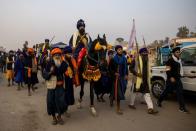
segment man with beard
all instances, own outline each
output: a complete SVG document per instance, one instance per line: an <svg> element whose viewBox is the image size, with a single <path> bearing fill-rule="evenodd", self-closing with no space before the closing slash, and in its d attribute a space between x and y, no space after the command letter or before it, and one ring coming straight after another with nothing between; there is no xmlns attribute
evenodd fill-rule
<svg viewBox="0 0 196 131"><path fill-rule="evenodd" d="M163 100L167 97L168 93L172 91L172 90L176 90L176 92L179 104L179 110L180 112L189 113L189 112L186 108L184 100L183 91L183 86L181 80L182 75L183 77L183 70L181 61L180 56L180 47L177 47L173 49L172 52L173 53L171 58L167 61L166 66L167 79L166 83L166 87L164 91L162 93L160 97L157 102L157 104L160 108L162 106L161 104Z"/></svg>
<svg viewBox="0 0 196 131"><path fill-rule="evenodd" d="M52 60L49 61L46 66L45 70L43 72L43 76L45 80L46 78L46 85L48 90L47 93L47 111L49 115L52 115L53 119L52 125L60 124L64 124L64 122L61 116L67 109L67 104L65 98L65 92L64 85L65 73L67 69L68 66L64 60L63 61L62 53L61 49L57 48L54 48L51 52ZM56 115L57 113L57 117Z"/></svg>
<svg viewBox="0 0 196 131"><path fill-rule="evenodd" d="M120 100L125 100L126 81L128 76L127 72L128 72L127 62L125 57L122 53L122 47L121 45L117 45L115 48L116 54L113 59L110 60L109 69L110 72L112 77L112 89L111 96L112 98L110 103L112 104L114 99L115 99L117 106L117 114L122 115L123 113L120 107Z"/></svg>
<svg viewBox="0 0 196 131"><path fill-rule="evenodd" d="M92 42L91 38L88 34L88 33L85 32L85 25L84 20L80 19L77 23L77 27L78 31L74 33L70 39L69 44L72 48L73 52L73 57L75 58L78 70L79 77L79 81L81 86L80 97L78 101L78 108L82 108L81 107L82 98L84 94L83 90L84 88L84 84L85 80L83 78L82 74L84 71L84 65L81 64L83 59L85 56L88 49L90 45L91 44L88 44Z"/></svg>
<svg viewBox="0 0 196 131"><path fill-rule="evenodd" d="M132 92L131 93L131 100L129 106L130 109L136 109L135 104L136 91L142 93L147 105L148 109L148 113L151 114L155 114L159 112L154 110L154 109L152 100L150 95L149 84L150 81L149 80L150 77L149 74L150 69L149 68L148 51L147 48L141 48L139 51L139 53L136 59L133 60L130 65L130 70L132 74L133 72L133 81L134 81L131 88Z"/></svg>
<svg viewBox="0 0 196 131"><path fill-rule="evenodd" d="M14 51L10 50L9 53L9 54L6 61L7 66L7 70L6 74L7 72L6 76L8 80L8 86L10 86L10 82L12 79L12 86L14 83L14 73L13 69L14 59Z"/></svg>
<svg viewBox="0 0 196 131"><path fill-rule="evenodd" d="M27 56L25 58L25 62L24 60L25 66L25 84L28 84L28 96L31 96L31 88L33 92L34 90L34 86L37 82L38 84L37 71L37 61L35 57L35 53L33 48L28 48L27 51Z"/></svg>
<svg viewBox="0 0 196 131"><path fill-rule="evenodd" d="M89 35L87 35L89 34L85 32L85 25L84 20L80 19L79 21L78 19L77 26L78 31L73 34L69 42L69 44L73 49L74 58L77 60L79 53L80 52L82 48L87 48L89 42L90 43L92 41Z"/></svg>

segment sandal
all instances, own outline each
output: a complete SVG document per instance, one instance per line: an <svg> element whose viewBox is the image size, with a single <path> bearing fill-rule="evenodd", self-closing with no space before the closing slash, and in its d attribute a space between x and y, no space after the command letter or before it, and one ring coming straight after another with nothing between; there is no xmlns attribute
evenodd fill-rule
<svg viewBox="0 0 196 131"><path fill-rule="evenodd" d="M123 112L120 110L118 110L117 113L119 115L123 115Z"/></svg>
<svg viewBox="0 0 196 131"><path fill-rule="evenodd" d="M57 125L57 120L53 120L52 123L52 125Z"/></svg>
<svg viewBox="0 0 196 131"><path fill-rule="evenodd" d="M62 119L58 119L58 124L63 125L64 125L64 121Z"/></svg>

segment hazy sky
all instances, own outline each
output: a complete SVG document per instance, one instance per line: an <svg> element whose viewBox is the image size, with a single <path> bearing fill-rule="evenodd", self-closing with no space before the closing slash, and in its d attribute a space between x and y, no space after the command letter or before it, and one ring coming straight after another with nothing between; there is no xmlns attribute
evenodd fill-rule
<svg viewBox="0 0 196 131"><path fill-rule="evenodd" d="M116 37L122 37L128 40L129 38L132 26L132 18L134 18L136 22L137 39L141 43L143 34L147 43L151 42L157 39L163 39L167 36L171 37L175 37L178 27L185 25L192 31L196 32L196 0L0 0L0 46L4 46L8 49L14 49L21 48L25 40L28 40L30 45L43 42L45 38L51 38L55 35L54 43L62 41L63 42L68 43L72 33L76 31L76 21L81 18L85 20L86 26L86 31L90 34L93 39L99 34L103 34L105 33L110 43L114 42Z"/></svg>

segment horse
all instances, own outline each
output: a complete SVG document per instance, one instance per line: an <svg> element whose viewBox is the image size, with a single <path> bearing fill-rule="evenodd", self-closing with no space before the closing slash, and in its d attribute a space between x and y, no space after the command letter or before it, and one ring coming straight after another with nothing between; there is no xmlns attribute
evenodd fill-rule
<svg viewBox="0 0 196 131"><path fill-rule="evenodd" d="M90 108L91 112L95 117L97 114L94 105L94 89L96 85L96 84L101 77L100 67L99 67L101 60L106 59L107 45L106 37L104 33L103 38L102 38L98 35L97 39L94 40L88 47L88 52L84 59L82 64L84 69L82 75L82 76L84 80L88 80L90 83ZM82 98L84 91L83 92L84 86L85 85L81 85L80 97ZM79 101L80 105L82 101Z"/></svg>

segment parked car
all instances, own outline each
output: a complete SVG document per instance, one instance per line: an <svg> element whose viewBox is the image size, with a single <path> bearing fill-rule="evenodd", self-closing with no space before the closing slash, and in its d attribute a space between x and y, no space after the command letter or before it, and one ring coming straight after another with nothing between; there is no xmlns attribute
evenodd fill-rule
<svg viewBox="0 0 196 131"><path fill-rule="evenodd" d="M191 44L193 45L186 46L181 49L181 56L182 64L184 72L184 76L182 76L182 81L184 90L189 91L196 94L196 44ZM157 98L158 98L165 88L166 82L167 77L166 74L165 70L166 66L155 66L151 68L152 75L151 76L151 90L153 95Z"/></svg>

